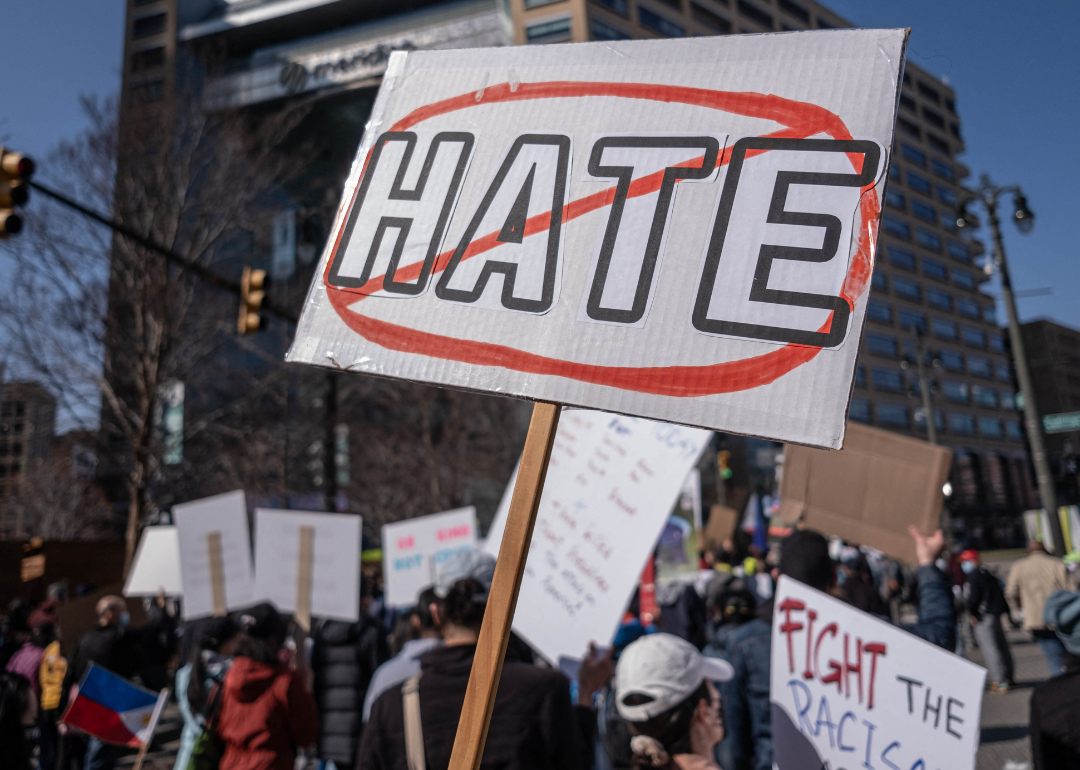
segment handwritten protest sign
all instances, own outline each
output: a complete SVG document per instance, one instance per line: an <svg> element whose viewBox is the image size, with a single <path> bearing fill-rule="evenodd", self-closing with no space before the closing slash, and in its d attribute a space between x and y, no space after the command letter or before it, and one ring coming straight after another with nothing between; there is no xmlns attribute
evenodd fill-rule
<svg viewBox="0 0 1080 770"><path fill-rule="evenodd" d="M781 577L776 593L772 635L771 688L774 763L780 768L901 768L905 770L973 770L980 732L980 715L985 669L788 577Z"/></svg>
<svg viewBox="0 0 1080 770"><path fill-rule="evenodd" d="M434 584L439 564L455 552L475 547L477 540L475 507L471 506L445 512L418 517L385 525L382 529L384 576L386 602L388 606L412 606L421 591Z"/></svg>
<svg viewBox="0 0 1080 770"><path fill-rule="evenodd" d="M711 436L711 432L587 410L567 411L559 423L521 588L519 609L514 618L513 628L551 661L582 656L591 640L603 645L610 642L634 590L644 564L680 494L684 480ZM497 517L484 548L497 556L502 517Z"/></svg>
<svg viewBox="0 0 1080 770"><path fill-rule="evenodd" d="M357 515L255 509L255 564L254 593L260 599L272 602L282 611L293 613L303 610L311 615L353 621L359 619L360 583L360 553L362 518ZM310 553L304 555L302 531L306 526L312 529ZM306 597L300 595L302 590L308 592Z"/></svg>
<svg viewBox="0 0 1080 770"><path fill-rule="evenodd" d="M244 491L235 491L172 507L180 554L180 568L184 599L183 607L185 620L223 613L248 606L255 600L249 531Z"/></svg>
<svg viewBox="0 0 1080 770"><path fill-rule="evenodd" d="M123 592L123 596L154 596L163 591L167 596L183 596L180 566L179 544L176 526L153 526L144 529L130 569Z"/></svg>

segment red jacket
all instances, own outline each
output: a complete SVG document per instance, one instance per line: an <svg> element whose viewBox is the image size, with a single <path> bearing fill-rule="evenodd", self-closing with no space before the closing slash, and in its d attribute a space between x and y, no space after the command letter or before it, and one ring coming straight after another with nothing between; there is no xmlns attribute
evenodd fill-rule
<svg viewBox="0 0 1080 770"><path fill-rule="evenodd" d="M314 698L293 671L281 665L269 666L239 655L226 675L217 730L218 734L225 744L225 750L219 770L293 770L296 748L315 745L318 735L318 718Z"/></svg>

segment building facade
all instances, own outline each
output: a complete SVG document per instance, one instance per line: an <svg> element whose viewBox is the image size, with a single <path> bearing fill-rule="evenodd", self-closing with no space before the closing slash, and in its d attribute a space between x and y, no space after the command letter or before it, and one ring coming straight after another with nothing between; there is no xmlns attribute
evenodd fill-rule
<svg viewBox="0 0 1080 770"><path fill-rule="evenodd" d="M777 32L852 26L828 8L810 0L462 0L458 2L309 0L129 0L123 104L130 105L168 98L179 58L215 59L222 65L206 78L205 101L209 109L231 106L263 111L303 102L311 111L306 130L323 148L313 161L321 175L273 224L286 234L281 275L305 287L366 122L389 52L396 50ZM957 525L988 541L1010 539L1016 512L1036 505L1005 336L997 324L994 299L981 290L987 278L978 265L986 250L980 242L956 231L954 211L968 169L956 158L965 151L954 89L909 63L899 104L895 152L890 169L875 273L850 412L851 419L922 438L927 436L927 419L933 419L940 442L955 449L952 504ZM924 352L931 382L932 415L925 415L913 364L919 349Z"/></svg>
<svg viewBox="0 0 1080 770"><path fill-rule="evenodd" d="M54 396L39 382L15 382L3 383L0 401L0 538L7 535L22 536L22 521L11 519L6 501L15 495L28 465L32 462L50 456L54 435L57 403Z"/></svg>

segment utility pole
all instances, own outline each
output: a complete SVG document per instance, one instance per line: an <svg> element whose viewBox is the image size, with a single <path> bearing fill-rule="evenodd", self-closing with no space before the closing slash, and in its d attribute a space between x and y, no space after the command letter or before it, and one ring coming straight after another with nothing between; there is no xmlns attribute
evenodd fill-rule
<svg viewBox="0 0 1080 770"><path fill-rule="evenodd" d="M1046 453L1042 424L1034 395L1008 267L997 209L999 197L1004 193L1013 194L1014 222L1023 235L1030 231L1034 223L1034 217L1019 186L996 186L987 175L982 174L978 188L964 201L958 213L957 226L963 227L969 224L966 209L968 203L979 203L986 211L991 229L994 247L992 264L1000 273L1003 299L1007 314L1010 342L1019 389L1023 400L1024 420L1043 509L1047 512L1050 528L1054 541L1054 551L1060 556L1064 549L1064 537L1057 509L1056 489Z"/></svg>
<svg viewBox="0 0 1080 770"><path fill-rule="evenodd" d="M924 343L924 332L922 328L916 327L915 332L916 367L924 412L926 416L928 442L934 445L938 444L936 426L932 407L931 394L931 383L926 375L925 366L925 359L926 351ZM901 365L905 369L908 362L903 361Z"/></svg>

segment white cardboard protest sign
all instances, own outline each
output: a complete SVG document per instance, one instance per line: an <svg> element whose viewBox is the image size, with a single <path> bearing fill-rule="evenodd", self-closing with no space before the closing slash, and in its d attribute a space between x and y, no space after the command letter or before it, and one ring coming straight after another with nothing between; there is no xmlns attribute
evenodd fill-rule
<svg viewBox="0 0 1080 770"><path fill-rule="evenodd" d="M840 447L873 264L884 174L889 156L907 34L905 30L844 30L666 40L393 53L287 360L616 412L830 448Z"/></svg>
<svg viewBox="0 0 1080 770"><path fill-rule="evenodd" d="M382 526L383 571L386 602L388 606L401 607L414 605L419 594L426 588L434 584L439 564L455 552L475 548L477 543L476 518L475 506L462 508L400 521Z"/></svg>
<svg viewBox="0 0 1080 770"><path fill-rule="evenodd" d="M610 643L633 592L644 564L679 495L684 480L711 436L711 432L587 410L565 411L557 430L512 628L552 662L583 656L591 640L602 646ZM507 513L500 509L483 548L497 557Z"/></svg>
<svg viewBox="0 0 1080 770"><path fill-rule="evenodd" d="M775 598L771 658L772 727L774 762L779 767L869 767L880 768L973 770L980 733L980 711L986 671L975 664L788 577L780 577Z"/></svg>
<svg viewBox="0 0 1080 770"><path fill-rule="evenodd" d="M169 596L183 596L180 566L180 560L177 530L175 526L152 526L144 529L123 590L123 596L155 596L162 592Z"/></svg>
<svg viewBox="0 0 1080 770"><path fill-rule="evenodd" d="M301 527L313 528L310 586L310 615L348 621L359 620L360 586L360 558L362 519L360 515L255 509L255 594L259 600L271 601L279 610L290 613L297 612L299 605L298 589L301 560Z"/></svg>
<svg viewBox="0 0 1080 770"><path fill-rule="evenodd" d="M250 541L244 492L239 490L172 507L173 519L176 525L180 557L180 568L184 599L183 607L185 620L212 615L215 609L211 554L211 543L216 539L220 544L221 573L225 610L239 609L251 605L255 601Z"/></svg>

